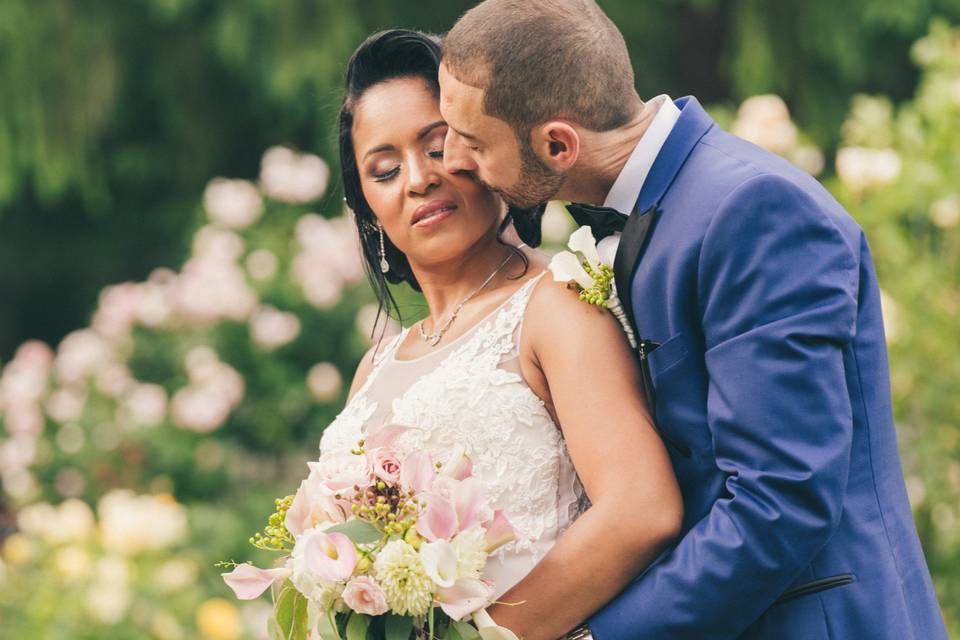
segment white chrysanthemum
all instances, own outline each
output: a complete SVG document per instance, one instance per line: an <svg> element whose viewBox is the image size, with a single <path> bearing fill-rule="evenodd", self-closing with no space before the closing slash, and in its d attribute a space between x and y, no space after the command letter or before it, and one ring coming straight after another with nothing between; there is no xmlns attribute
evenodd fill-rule
<svg viewBox="0 0 960 640"><path fill-rule="evenodd" d="M416 550L409 544L401 540L394 540L386 544L375 561L373 568L375 577L382 587L387 597L387 601L393 613L400 615L423 615L427 613L433 600L433 583L427 575Z"/></svg>
<svg viewBox="0 0 960 640"><path fill-rule="evenodd" d="M481 526L474 526L456 536L451 542L457 557L457 576L479 578L487 560L485 532Z"/></svg>

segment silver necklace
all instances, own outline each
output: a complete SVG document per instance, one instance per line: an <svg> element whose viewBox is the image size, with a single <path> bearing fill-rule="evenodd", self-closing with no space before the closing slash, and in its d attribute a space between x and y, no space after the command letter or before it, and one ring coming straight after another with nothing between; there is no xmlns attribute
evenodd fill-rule
<svg viewBox="0 0 960 640"><path fill-rule="evenodd" d="M450 317L442 327L433 333L427 334L424 328L424 319L418 325L419 334L421 339L432 347L437 345L458 315L463 306L478 293L503 269L513 256L512 251L507 257L486 279L481 285L462 300L455 308ZM523 248L526 244L520 244L517 248Z"/></svg>

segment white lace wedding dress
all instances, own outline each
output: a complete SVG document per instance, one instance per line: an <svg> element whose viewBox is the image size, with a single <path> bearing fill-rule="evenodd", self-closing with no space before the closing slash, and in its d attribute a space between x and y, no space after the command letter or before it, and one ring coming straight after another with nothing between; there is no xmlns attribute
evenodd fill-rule
<svg viewBox="0 0 960 640"><path fill-rule="evenodd" d="M503 509L517 532L518 540L499 549L490 557L484 576L492 580L498 597L528 573L587 504L558 426L553 421L543 403L521 377L518 353L523 316L533 288L542 274L525 282L515 293L466 333L423 357L400 361L394 354L410 330L405 330L381 351L367 380L322 435L321 453L352 449L369 428L391 423L419 427L403 434L403 444L430 451L442 458L461 442L473 464L474 474L483 482L494 509Z"/></svg>

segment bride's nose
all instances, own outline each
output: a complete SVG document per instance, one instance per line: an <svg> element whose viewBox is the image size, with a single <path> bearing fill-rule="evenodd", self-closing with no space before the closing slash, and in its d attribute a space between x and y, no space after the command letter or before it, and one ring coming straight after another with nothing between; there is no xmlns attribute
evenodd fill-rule
<svg viewBox="0 0 960 640"><path fill-rule="evenodd" d="M407 174L407 190L410 195L424 195L428 193L440 184L441 178L439 174L439 163L426 161L419 159L409 163Z"/></svg>

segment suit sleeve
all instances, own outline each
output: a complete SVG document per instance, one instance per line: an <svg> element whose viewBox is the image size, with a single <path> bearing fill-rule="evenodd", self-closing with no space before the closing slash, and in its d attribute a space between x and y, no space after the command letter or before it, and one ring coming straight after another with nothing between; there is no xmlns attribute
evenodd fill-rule
<svg viewBox="0 0 960 640"><path fill-rule="evenodd" d="M854 335L857 310L858 271L856 254L833 221L807 194L783 178L761 174L742 184L722 202L705 235L698 270L699 306L706 345L705 363L709 380L706 417L713 444L716 464L725 477L725 490L709 512L666 554L589 621L596 638L738 638L800 574L835 531L840 519L852 446L852 416L842 352Z"/></svg>

